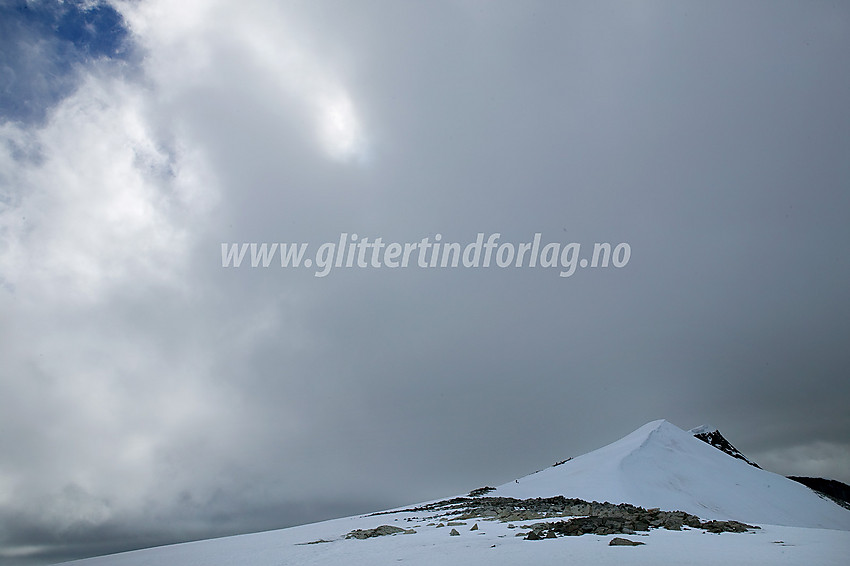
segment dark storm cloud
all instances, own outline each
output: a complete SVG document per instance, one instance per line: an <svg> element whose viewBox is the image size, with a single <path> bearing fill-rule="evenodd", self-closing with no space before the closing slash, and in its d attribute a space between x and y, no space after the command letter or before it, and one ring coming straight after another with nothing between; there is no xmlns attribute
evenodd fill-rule
<svg viewBox="0 0 850 566"><path fill-rule="evenodd" d="M850 76L846 68L848 12L838 4L723 4L310 3L284 9L272 2L153 2L120 4L123 17L144 51L145 89L114 76L87 75L42 128L7 129L2 180L0 274L9 285L0 298L3 360L0 483L5 547L21 552L40 545L66 556L267 528L421 501L508 480L615 440L650 420L665 418L686 429L710 421L747 455L780 474L806 470L848 481L847 358L850 312L847 222ZM313 249L343 232L410 243L441 232L445 241L471 242L478 232L501 232L503 242L528 242L536 231L552 242L629 242L633 256L625 269L583 270L566 280L546 269L336 269L322 280L303 270L220 268L220 242L307 242Z"/></svg>
<svg viewBox="0 0 850 566"><path fill-rule="evenodd" d="M102 2L42 0L44 1L4 0L0 3L0 118L30 122L43 120L48 109L59 100L71 92L78 83L77 67L99 59L127 60L131 53L131 45L120 14L109 4Z"/></svg>

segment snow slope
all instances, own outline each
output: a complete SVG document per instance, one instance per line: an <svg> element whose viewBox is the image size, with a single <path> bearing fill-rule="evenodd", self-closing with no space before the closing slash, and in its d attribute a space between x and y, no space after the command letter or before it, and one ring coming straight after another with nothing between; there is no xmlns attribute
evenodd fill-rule
<svg viewBox="0 0 850 566"><path fill-rule="evenodd" d="M654 530L647 534L627 537L646 543L638 547L608 547L611 536L586 535L538 541L522 540L503 523L479 523L480 530L471 532L469 526L458 527L461 536L449 536L449 528L417 527L417 534L388 536L364 540L344 540L340 536L356 528L370 528L383 524L414 526L404 519L414 516L409 513L392 516L347 518L275 531L168 546L73 562L73 566L377 566L402 564L410 566L557 566L568 564L591 564L595 566L657 566L663 564L695 566L762 566L844 566L850 549L850 531L769 526L754 533L712 535L696 530L674 531ZM303 544L320 539L331 541L326 543Z"/></svg>
<svg viewBox="0 0 850 566"><path fill-rule="evenodd" d="M850 530L850 511L820 497L807 487L774 473L759 469L720 451L664 420L658 420L647 424L620 440L592 452L502 486L489 495L522 498L561 495L583 499L619 503L625 502L644 507L686 511L705 519L732 519L750 523Z"/></svg>
<svg viewBox="0 0 850 566"><path fill-rule="evenodd" d="M160 547L67 563L79 566L378 566L386 564L431 565L464 564L470 566L592 564L600 566L679 564L695 566L791 565L843 566L850 551L850 512L815 495L811 490L786 478L755 468L714 448L665 421L656 421L603 448L500 487L487 496L530 498L558 495L688 511L704 519L725 517L763 525L756 532L712 534L696 529L673 531L658 529L626 536L646 544L638 547L608 547L613 535L587 535L532 541L516 536L536 520L508 522L472 518L455 527L459 534L451 537L449 527L435 524L447 520L441 511L403 511L339 519L274 531ZM415 530L413 534L400 534L360 540L344 539L354 529L372 529L382 524Z"/></svg>

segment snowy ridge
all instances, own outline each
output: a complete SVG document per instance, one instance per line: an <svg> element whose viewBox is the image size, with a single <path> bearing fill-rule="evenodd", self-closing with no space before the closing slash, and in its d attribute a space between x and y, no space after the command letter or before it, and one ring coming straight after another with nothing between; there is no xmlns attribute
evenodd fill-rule
<svg viewBox="0 0 850 566"><path fill-rule="evenodd" d="M756 468L741 460L733 458L664 420L658 420L647 424L622 439L590 453L572 459L559 466L550 468L499 487L492 495L522 498L562 495L584 499L685 511L707 519L732 520L763 524L850 530L850 512L833 503L819 497L807 487L777 474Z"/></svg>

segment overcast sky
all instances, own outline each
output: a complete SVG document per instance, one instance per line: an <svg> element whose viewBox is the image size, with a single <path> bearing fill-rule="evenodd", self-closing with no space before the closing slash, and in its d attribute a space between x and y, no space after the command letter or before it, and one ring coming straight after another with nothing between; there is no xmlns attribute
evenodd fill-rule
<svg viewBox="0 0 850 566"><path fill-rule="evenodd" d="M686 429L708 422L760 465L777 473L824 476L850 482L850 252L850 6L844 2L483 2L140 0L0 1L0 564L37 564L176 541L281 527L442 497L505 482L610 442L659 417ZM623 267L577 269L570 278L544 267L334 268L323 278L306 268L222 267L221 243L306 243L310 258L321 245L351 234L387 242L474 242L478 234L499 234L498 243L579 243L586 259L595 242L626 243L632 253Z"/></svg>

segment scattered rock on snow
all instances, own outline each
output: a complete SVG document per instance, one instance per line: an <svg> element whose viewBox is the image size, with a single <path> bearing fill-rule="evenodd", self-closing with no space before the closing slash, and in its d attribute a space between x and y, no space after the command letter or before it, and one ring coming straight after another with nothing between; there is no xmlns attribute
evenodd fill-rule
<svg viewBox="0 0 850 566"><path fill-rule="evenodd" d="M623 538L619 537L615 537L609 542L609 546L635 546L644 545L645 543L637 541L633 541Z"/></svg>
<svg viewBox="0 0 850 566"><path fill-rule="evenodd" d="M398 527L387 525L382 525L373 529L356 529L348 533L345 537L347 539L366 539L380 536L393 535L401 533L406 534L415 534L416 531L412 529L403 529Z"/></svg>

